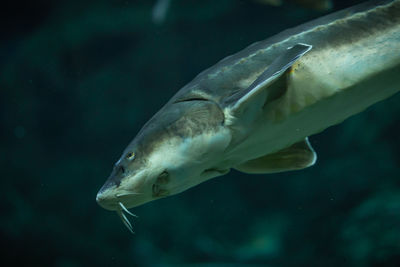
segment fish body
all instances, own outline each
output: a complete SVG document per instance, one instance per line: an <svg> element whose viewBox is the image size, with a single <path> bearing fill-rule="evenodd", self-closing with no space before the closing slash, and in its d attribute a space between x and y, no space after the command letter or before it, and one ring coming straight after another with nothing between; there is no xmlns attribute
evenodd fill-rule
<svg viewBox="0 0 400 267"><path fill-rule="evenodd" d="M392 95L400 90L400 0L390 1L371 1L327 16L283 32L266 40L254 44L240 52L224 59L212 67L204 71L174 95L160 111L151 118L125 150L109 178L97 195L97 201L104 208L117 211L127 225L123 210L163 197L178 193L207 180L227 173L232 168L248 173L270 173L304 168L315 164L316 155L308 142L308 137L342 121L375 103Z"/></svg>
<svg viewBox="0 0 400 267"><path fill-rule="evenodd" d="M303 7L321 11L326 10L328 10L332 8L333 4L331 0L287 0L287 2L291 2L295 4ZM257 2L263 4L275 6L279 6L283 4L284 0L254 0Z"/></svg>

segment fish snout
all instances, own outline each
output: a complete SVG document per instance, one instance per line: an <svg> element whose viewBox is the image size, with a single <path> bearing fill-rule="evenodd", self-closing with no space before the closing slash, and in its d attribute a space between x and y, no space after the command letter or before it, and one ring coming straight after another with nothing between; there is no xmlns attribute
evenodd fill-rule
<svg viewBox="0 0 400 267"><path fill-rule="evenodd" d="M119 165L115 165L115 166L112 172L105 183L101 188L97 194L96 199L97 203L102 207L105 209L110 210L117 210L118 208L118 200L116 195L117 191L117 189L119 186L123 177L125 172L125 168L123 166Z"/></svg>
<svg viewBox="0 0 400 267"><path fill-rule="evenodd" d="M100 189L100 190L97 194L96 198L96 202L104 209L113 211L119 209L117 208L118 204L118 201L115 195L106 190Z"/></svg>
<svg viewBox="0 0 400 267"><path fill-rule="evenodd" d="M114 211L121 209L121 204L125 205L129 208L134 207L152 200L152 198L146 196L151 196L150 194L140 193L135 188L127 190L126 188L122 189L111 183L107 183L98 191L96 198L97 203L103 208L107 210Z"/></svg>
<svg viewBox="0 0 400 267"><path fill-rule="evenodd" d="M100 206L101 207L107 210L117 210L118 208L118 199L115 193L115 190L113 190L113 186L108 183L106 183L99 191L96 196L96 201Z"/></svg>
<svg viewBox="0 0 400 267"><path fill-rule="evenodd" d="M105 188L104 189L104 185L97 194L96 199L97 203L103 208L107 210L114 211L117 213L124 224L129 230L130 232L134 233L133 230L132 225L128 218L127 219L127 214L134 217L138 217L136 215L129 211L122 201L121 198L132 195L137 195L134 193L116 193L114 190Z"/></svg>

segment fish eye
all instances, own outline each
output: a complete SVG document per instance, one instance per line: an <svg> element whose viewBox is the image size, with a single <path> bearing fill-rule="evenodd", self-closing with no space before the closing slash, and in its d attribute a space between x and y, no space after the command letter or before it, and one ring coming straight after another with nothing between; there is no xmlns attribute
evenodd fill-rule
<svg viewBox="0 0 400 267"><path fill-rule="evenodd" d="M129 152L128 154L127 152L126 159L131 160L133 160L135 157L135 153L133 152Z"/></svg>

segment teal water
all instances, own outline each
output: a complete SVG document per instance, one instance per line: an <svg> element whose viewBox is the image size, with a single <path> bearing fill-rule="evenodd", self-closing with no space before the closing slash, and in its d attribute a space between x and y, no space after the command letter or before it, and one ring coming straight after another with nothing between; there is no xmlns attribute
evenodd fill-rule
<svg viewBox="0 0 400 267"><path fill-rule="evenodd" d="M201 71L254 42L327 13L303 8L289 3L276 8L254 0L188 1L171 0L168 8L155 10L156 1L64 1L18 2L2 8L2 40L0 44L0 132L1 200L0 235L2 262L9 266L165 266L172 265L225 266L400 266L400 95L395 95L338 125L310 138L310 142L318 154L316 166L300 171L268 175L246 175L235 171L195 187L181 194L144 205L132 211L140 217L133 220L135 235L130 234L115 213L105 211L96 204L95 197L125 147L148 119L177 91ZM335 2L334 11L363 1L353 1Z"/></svg>

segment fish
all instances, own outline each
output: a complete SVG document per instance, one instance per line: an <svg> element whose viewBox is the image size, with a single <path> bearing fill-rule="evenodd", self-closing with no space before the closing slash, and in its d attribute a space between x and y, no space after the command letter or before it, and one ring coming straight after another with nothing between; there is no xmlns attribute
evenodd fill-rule
<svg viewBox="0 0 400 267"><path fill-rule="evenodd" d="M232 169L251 174L266 174L303 169L315 165L317 157L307 138L339 123L370 106L395 94L400 90L400 0L374 0L340 11L285 31L260 42L255 43L235 54L224 59L198 75L171 98L141 129L116 162L110 175L96 196L97 203L105 209L116 212L132 233L133 227L126 215L135 216L128 209L159 199L177 194L206 181L226 174Z"/></svg>
<svg viewBox="0 0 400 267"><path fill-rule="evenodd" d="M167 13L171 3L171 0L157 0L157 1L154 5L154 6L152 10L152 20L154 24L160 24L164 23L165 19L166 19Z"/></svg>
<svg viewBox="0 0 400 267"><path fill-rule="evenodd" d="M313 9L319 11L324 11L329 10L333 8L333 4L331 0L287 0L287 2L296 4L305 8ZM274 6L280 6L283 4L284 0L253 0L259 3Z"/></svg>

